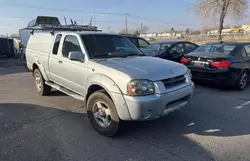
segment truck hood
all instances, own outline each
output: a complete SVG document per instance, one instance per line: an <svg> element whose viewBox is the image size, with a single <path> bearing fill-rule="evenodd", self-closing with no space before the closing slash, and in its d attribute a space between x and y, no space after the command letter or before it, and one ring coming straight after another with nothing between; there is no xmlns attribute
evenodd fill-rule
<svg viewBox="0 0 250 161"><path fill-rule="evenodd" d="M135 57L131 56L133 57L121 58L114 58L110 59L100 60L97 61L98 63L103 65L114 69L124 73L135 79L146 79L154 81L156 81L170 78L185 74L187 72L187 68L183 65L175 62L162 59L153 57L149 57L145 56L141 57Z"/></svg>

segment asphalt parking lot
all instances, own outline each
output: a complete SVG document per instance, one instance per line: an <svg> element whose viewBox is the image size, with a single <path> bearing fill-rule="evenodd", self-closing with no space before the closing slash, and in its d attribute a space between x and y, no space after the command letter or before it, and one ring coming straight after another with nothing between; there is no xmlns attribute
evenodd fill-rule
<svg viewBox="0 0 250 161"><path fill-rule="evenodd" d="M57 91L52 92L50 96L43 97L36 95L31 75L27 70L23 61L17 60L0 60L0 160L3 161L60 161L69 160L76 161L80 160L121 161L143 161L152 160L161 161L165 160L172 161L209 161L213 160L228 161L234 161L238 160L245 161L250 160L250 86L244 91L240 92L229 88L223 89L213 86L196 84L195 95L190 105L179 113L173 113L168 116L158 120L147 122L133 122L125 123L123 133L115 138L106 138L96 133L89 122L84 109L83 102L76 100Z"/></svg>

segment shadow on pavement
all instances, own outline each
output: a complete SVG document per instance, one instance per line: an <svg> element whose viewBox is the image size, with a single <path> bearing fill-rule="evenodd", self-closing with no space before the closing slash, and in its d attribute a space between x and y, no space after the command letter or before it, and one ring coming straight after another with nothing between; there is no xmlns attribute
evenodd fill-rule
<svg viewBox="0 0 250 161"><path fill-rule="evenodd" d="M26 63L25 60L17 59L0 59L0 75L6 75L10 74L23 73L28 71L28 70L25 63Z"/></svg>
<svg viewBox="0 0 250 161"><path fill-rule="evenodd" d="M213 156L202 146L186 137L185 134L196 133L198 129L186 127L191 122L183 113L177 114L172 114L159 120L143 122L127 122L123 124L123 129L121 134L115 138L106 138L96 133L90 124L85 113L72 113L70 108L66 111L53 108L29 104L0 104L0 142L1 146L0 151L0 160L36 160L35 158L39 158L38 160L51 160L56 161L69 160L127 160L134 157L138 160L165 160L167 156L169 160L210 160L214 160ZM246 129L241 133L250 133ZM99 157L104 155L106 156L102 159ZM240 136L240 131L237 132ZM92 152L85 152L90 150ZM90 153L89 156L85 154Z"/></svg>
<svg viewBox="0 0 250 161"><path fill-rule="evenodd" d="M59 91L55 90L51 92L48 96L67 96L67 95Z"/></svg>
<svg viewBox="0 0 250 161"><path fill-rule="evenodd" d="M195 85L197 85L205 87L214 89L224 91L232 91L237 92L237 91L233 86L229 86L221 84L215 83L208 81L196 80L194 81ZM249 83L248 86L245 88L249 88Z"/></svg>

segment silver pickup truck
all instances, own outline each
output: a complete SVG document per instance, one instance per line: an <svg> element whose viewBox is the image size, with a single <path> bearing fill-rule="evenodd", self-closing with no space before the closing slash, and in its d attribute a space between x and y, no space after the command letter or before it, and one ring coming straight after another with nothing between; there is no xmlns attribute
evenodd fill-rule
<svg viewBox="0 0 250 161"><path fill-rule="evenodd" d="M59 90L77 99L83 100L86 104L87 112L90 122L97 131L103 135L108 136L114 136L118 131L122 120L127 121L140 121L156 119L166 115L187 105L192 97L194 88L189 71L184 65L170 61L146 56L130 41L125 36L99 32L58 32L54 34L47 32L41 32L31 35L27 45L26 54L27 67L33 72L34 80L37 91L40 95L48 95L51 91L51 87Z"/></svg>

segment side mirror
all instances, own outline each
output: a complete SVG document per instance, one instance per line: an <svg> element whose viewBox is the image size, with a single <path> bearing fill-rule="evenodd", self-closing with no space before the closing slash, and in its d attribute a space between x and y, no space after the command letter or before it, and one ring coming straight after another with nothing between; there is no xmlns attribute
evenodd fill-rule
<svg viewBox="0 0 250 161"><path fill-rule="evenodd" d="M85 57L83 53L79 51L72 51L70 52L69 53L69 57L68 55L69 60L82 62L83 63L85 59Z"/></svg>

